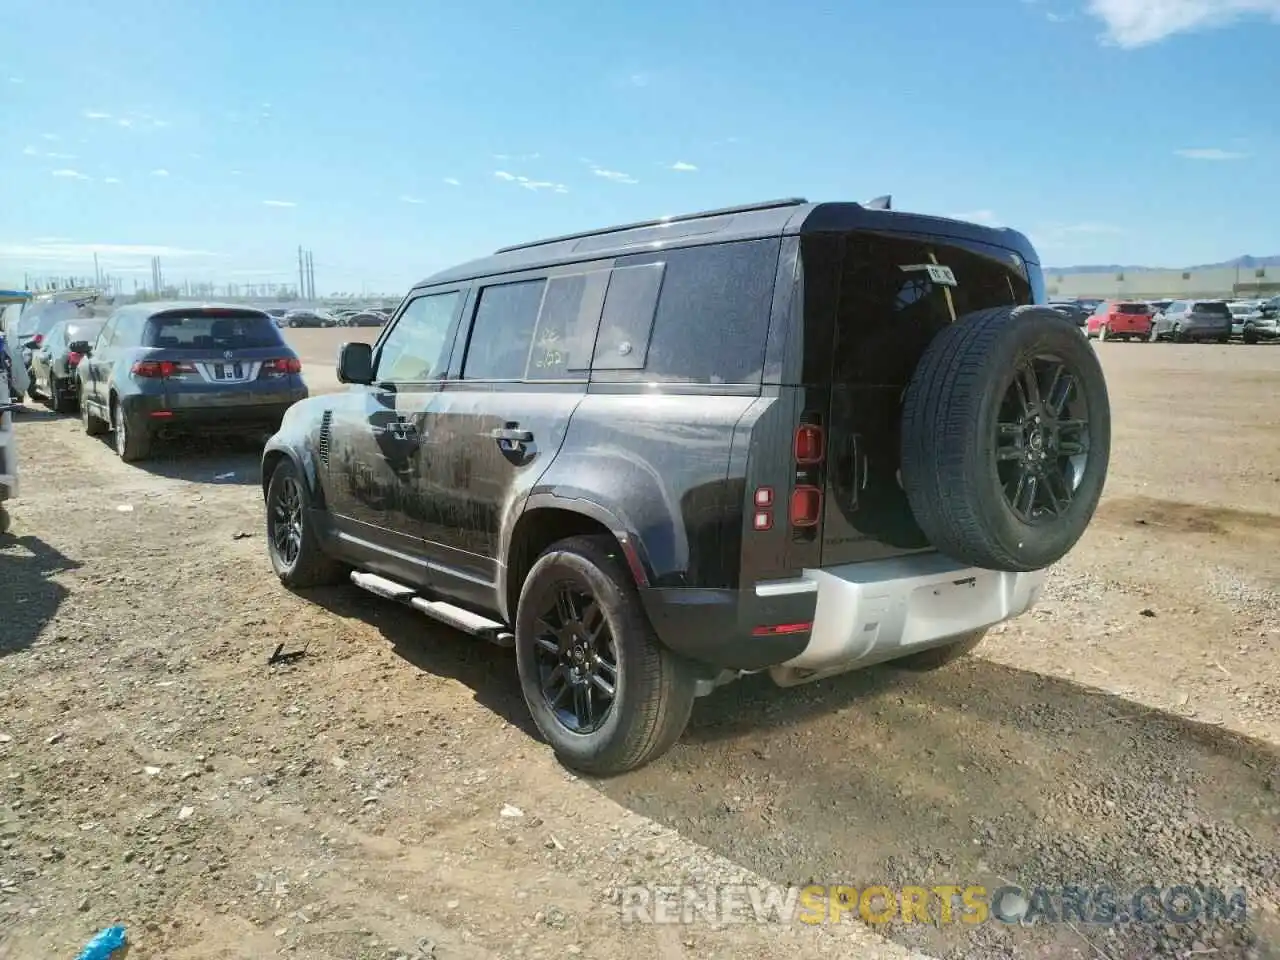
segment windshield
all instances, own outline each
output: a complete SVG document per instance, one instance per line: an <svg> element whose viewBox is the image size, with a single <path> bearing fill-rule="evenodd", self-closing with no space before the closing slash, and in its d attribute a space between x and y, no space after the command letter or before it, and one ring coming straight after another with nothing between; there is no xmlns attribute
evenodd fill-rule
<svg viewBox="0 0 1280 960"><path fill-rule="evenodd" d="M282 344L278 328L266 314L254 313L219 315L202 314L184 315L163 314L149 319L143 339L143 346L166 348L216 349L220 350L274 347Z"/></svg>

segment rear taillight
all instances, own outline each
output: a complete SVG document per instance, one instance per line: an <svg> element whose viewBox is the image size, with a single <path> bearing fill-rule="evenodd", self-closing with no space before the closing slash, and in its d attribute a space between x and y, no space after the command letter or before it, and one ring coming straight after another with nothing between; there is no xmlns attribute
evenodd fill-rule
<svg viewBox="0 0 1280 960"><path fill-rule="evenodd" d="M260 375L266 377L276 377L300 374L302 369L301 361L295 357L291 357L264 361Z"/></svg>
<svg viewBox="0 0 1280 960"><path fill-rule="evenodd" d="M82 359L82 354L75 352L69 352L67 359L68 365L72 367L78 366Z"/></svg>
<svg viewBox="0 0 1280 960"><path fill-rule="evenodd" d="M165 379L195 373L195 367L188 363L169 361L140 361L133 364L131 370L132 376L148 379Z"/></svg>
<svg viewBox="0 0 1280 960"><path fill-rule="evenodd" d="M817 414L805 413L794 434L793 450L795 466L795 481L789 503L789 516L791 525L800 537L810 538L820 520L822 510L821 467L825 458L825 435Z"/></svg>
<svg viewBox="0 0 1280 960"><path fill-rule="evenodd" d="M33 347L38 347L42 345L44 339L44 335L36 333L30 340L30 345Z"/></svg>
<svg viewBox="0 0 1280 960"><path fill-rule="evenodd" d="M800 528L808 528L816 526L821 516L822 496L821 490L814 486L803 485L794 487L790 502L790 518L792 526Z"/></svg>

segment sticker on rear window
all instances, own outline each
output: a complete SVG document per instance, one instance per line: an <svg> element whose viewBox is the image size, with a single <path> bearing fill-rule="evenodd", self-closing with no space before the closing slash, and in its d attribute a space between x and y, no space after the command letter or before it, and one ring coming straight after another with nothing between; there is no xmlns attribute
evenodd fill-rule
<svg viewBox="0 0 1280 960"><path fill-rule="evenodd" d="M936 264L917 264L915 265L906 265L899 267L904 271L926 271L932 283L953 287L959 286L954 273L949 267Z"/></svg>

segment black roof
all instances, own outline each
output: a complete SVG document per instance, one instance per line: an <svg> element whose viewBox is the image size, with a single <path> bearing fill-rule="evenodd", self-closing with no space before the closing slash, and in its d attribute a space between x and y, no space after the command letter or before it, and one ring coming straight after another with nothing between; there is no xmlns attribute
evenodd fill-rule
<svg viewBox="0 0 1280 960"><path fill-rule="evenodd" d="M946 218L882 209L851 202L812 203L802 199L786 199L702 212L601 229L501 248L492 255L455 266L428 277L415 286L443 284L594 259L604 259L656 249L814 233L864 231L941 236L996 245L1016 252L1026 260L1038 263L1039 259L1029 240L1021 232Z"/></svg>

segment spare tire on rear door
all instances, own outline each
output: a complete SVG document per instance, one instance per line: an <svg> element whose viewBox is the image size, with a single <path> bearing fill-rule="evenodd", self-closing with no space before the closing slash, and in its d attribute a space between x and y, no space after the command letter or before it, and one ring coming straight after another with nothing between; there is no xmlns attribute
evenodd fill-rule
<svg viewBox="0 0 1280 960"><path fill-rule="evenodd" d="M1025 571L1043 568L1062 558L1084 533L1102 493L1109 462L1110 410L1104 375L1094 350L1065 317L1045 306L987 308L966 315L937 335L926 349L906 390L903 410L901 464L903 486L918 525L937 549L959 561L992 570Z"/></svg>

